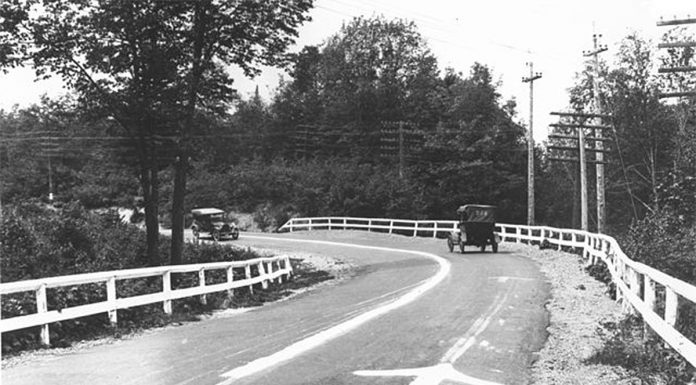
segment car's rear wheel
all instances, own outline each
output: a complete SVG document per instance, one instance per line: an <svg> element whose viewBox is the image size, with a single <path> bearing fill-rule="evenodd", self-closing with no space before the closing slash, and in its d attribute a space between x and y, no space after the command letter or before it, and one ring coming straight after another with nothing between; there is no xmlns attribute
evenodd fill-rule
<svg viewBox="0 0 696 385"><path fill-rule="evenodd" d="M214 230L211 234L212 237L215 242L218 242L220 239L220 231L218 230Z"/></svg>
<svg viewBox="0 0 696 385"><path fill-rule="evenodd" d="M447 244L449 251L449 252L453 252L454 248L454 244L451 238L452 237L448 237L447 240Z"/></svg>
<svg viewBox="0 0 696 385"><path fill-rule="evenodd" d="M493 252L496 253L498 252L498 243L494 241L493 240L492 246Z"/></svg>
<svg viewBox="0 0 696 385"><path fill-rule="evenodd" d="M465 246L463 241L460 241L459 244L460 251L463 255L465 252Z"/></svg>

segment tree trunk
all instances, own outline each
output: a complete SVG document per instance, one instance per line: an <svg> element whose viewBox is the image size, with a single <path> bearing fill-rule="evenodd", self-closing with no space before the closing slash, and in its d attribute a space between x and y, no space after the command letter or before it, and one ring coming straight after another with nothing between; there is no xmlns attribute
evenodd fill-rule
<svg viewBox="0 0 696 385"><path fill-rule="evenodd" d="M186 155L182 154L174 164L173 168L174 174L174 182L172 202L172 213L171 211L172 223L171 258L170 262L172 265L181 264L183 261L183 251L185 220L184 222L185 208L185 197L187 176L188 164L188 160Z"/></svg>

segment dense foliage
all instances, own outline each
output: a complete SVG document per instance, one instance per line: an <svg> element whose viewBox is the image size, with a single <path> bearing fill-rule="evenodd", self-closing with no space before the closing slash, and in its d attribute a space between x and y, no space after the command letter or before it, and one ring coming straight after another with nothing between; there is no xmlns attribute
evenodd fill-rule
<svg viewBox="0 0 696 385"><path fill-rule="evenodd" d="M300 25L307 20L312 0L221 1L217 0L185 1L86 1L17 0L0 6L0 70L31 62L38 76L58 75L79 98L79 107L97 119L114 121L134 156L130 166L137 174L144 206L149 262L153 265L159 264L158 244L159 170L172 166L171 210L172 222L171 263L182 262L185 192L191 149L190 138L200 133L206 114L223 114L236 95L227 66L236 66L249 76L258 73L261 65L283 65L287 60L286 50L293 43Z"/></svg>
<svg viewBox="0 0 696 385"><path fill-rule="evenodd" d="M36 278L143 267L147 266L145 233L137 227L123 222L116 211L106 211L101 214L87 211L76 203L57 209L31 203L9 208L0 227L0 263L2 283ZM246 290L239 290L231 303L224 293L209 294L205 306L194 297L173 301L174 315L165 315L160 304L142 306L118 311L119 333L134 329L163 325L172 320L188 319L199 313L222 307L253 306L289 294L286 289L332 278L325 273L317 273L302 267L295 272L297 276L290 287L273 286L269 291L257 290L252 295ZM52 346L65 346L73 342L113 332L104 313L92 316L50 324ZM47 290L48 309L52 310L106 300L105 284L88 284ZM217 245L201 245L185 244L185 263L199 263L249 259L260 257L256 253L243 249L233 249ZM35 292L8 294L2 297L2 318L36 313ZM39 346L37 327L3 333L2 346L3 355ZM117 296L120 298L162 291L162 277L120 280L117 284ZM172 275L173 289L198 285L198 273L184 273ZM226 277L223 271L215 271L205 275L207 284L224 282ZM169 239L162 237L161 245L163 256L167 253ZM235 270L239 280L244 272Z"/></svg>

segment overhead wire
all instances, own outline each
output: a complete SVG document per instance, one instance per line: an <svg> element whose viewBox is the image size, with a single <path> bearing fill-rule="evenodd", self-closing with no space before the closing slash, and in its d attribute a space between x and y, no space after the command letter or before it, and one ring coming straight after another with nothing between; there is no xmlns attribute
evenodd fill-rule
<svg viewBox="0 0 696 385"><path fill-rule="evenodd" d="M371 2L371 6L392 14L404 19L416 21L422 25L434 31L444 33L449 35L460 32L458 29L444 28L442 27L449 25L448 21L432 16L419 17L414 15L414 11L407 12L384 7ZM524 54L540 55L545 56L557 61L576 62L559 53L543 52L533 51L528 48L522 48L509 44L487 39L489 44L511 51ZM473 51L481 51L481 49L470 45L461 44L461 42L435 36L421 32L421 35L426 39L460 47ZM337 14L348 17L354 17L357 15L318 5L315 7L325 9ZM355 7L355 4L351 4L340 0L325 0L350 7ZM369 7L368 2L358 0L354 0L360 3L365 7Z"/></svg>

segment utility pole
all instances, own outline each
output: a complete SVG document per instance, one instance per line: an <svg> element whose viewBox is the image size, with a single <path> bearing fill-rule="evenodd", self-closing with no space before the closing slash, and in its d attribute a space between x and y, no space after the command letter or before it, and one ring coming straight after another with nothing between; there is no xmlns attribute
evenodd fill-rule
<svg viewBox="0 0 696 385"><path fill-rule="evenodd" d="M676 74L696 71L696 66L690 65L687 60L681 63L675 63L670 67L662 67L657 70L662 74ZM660 98L673 98L692 97L696 96L696 89L680 89L676 91L666 92L661 92L659 95ZM692 41L666 42L658 44L658 48L676 48L693 50L696 46L696 41L689 39ZM696 24L696 18L687 17L686 19L677 19L665 21L661 19L657 24L658 27L663 26L670 26ZM682 108L678 113L679 129L682 134L685 130L688 113L686 109ZM683 147L681 143L677 141L677 153L674 162L674 167L676 171L677 165L683 154Z"/></svg>
<svg viewBox="0 0 696 385"><path fill-rule="evenodd" d="M424 135L422 131L418 129L417 125L413 123L404 121L386 121L382 123L382 128L380 132L380 157L398 161L398 170L400 178L404 178L407 155L407 150L413 151L414 148L418 148L422 146L424 139Z"/></svg>
<svg viewBox="0 0 696 385"><path fill-rule="evenodd" d="M533 127L533 87L534 81L541 78L542 74L538 72L534 72L532 62L528 62L530 73L529 77L523 77L521 82L529 83L530 95L530 99L529 128L527 137L528 151L528 208L527 223L530 227L535 224L535 201L534 178L534 150Z"/></svg>
<svg viewBox="0 0 696 385"><path fill-rule="evenodd" d="M596 174L597 208L597 233L604 233L606 220L605 178L604 158L603 149L603 142L599 140L595 142L595 149L600 150L596 154ZM599 75L599 61L598 54L607 51L607 46L598 44L598 38L601 38L601 35L593 34L593 51L583 53L585 57L593 56L593 90L595 113L602 114L603 110L598 79ZM603 133L601 129L594 130L594 138L603 139Z"/></svg>
<svg viewBox="0 0 696 385"><path fill-rule="evenodd" d="M582 230L587 231L589 230L588 219L588 203L587 180L586 158L585 149L585 141L584 128L578 128L578 142L580 171L581 189L581 226Z"/></svg>
<svg viewBox="0 0 696 385"><path fill-rule="evenodd" d="M49 154L48 159L48 173L49 193L48 195L49 203L53 203L54 194L53 193L53 183L52 170L51 157Z"/></svg>
<svg viewBox="0 0 696 385"><path fill-rule="evenodd" d="M403 179L404 175L404 167L405 163L404 154L404 129L403 131L404 122L400 121L402 122L399 122L399 133L398 131L399 139L399 175L400 179Z"/></svg>
<svg viewBox="0 0 696 385"><path fill-rule="evenodd" d="M582 113L552 112L551 115L555 115L565 118L572 118L580 122L570 124L564 123L551 124L552 127L569 130L570 129L577 129L577 136L554 134L549 135L549 139L566 141L577 140L578 142L577 147L570 145L550 145L546 147L550 150L571 151L578 151L578 158L566 157L549 157L549 160L556 161L579 163L580 175L581 221L581 229L589 232L588 209L587 172L586 163L606 164L606 161L599 159L598 155L608 151L602 146L601 150L596 144L611 140L607 138L593 136L588 138L584 135L586 129L597 132L602 130L611 128L610 126L585 124L586 119L608 119L612 116L593 113ZM595 160L586 160L586 151L596 152ZM589 140L595 143L594 148L586 148L585 142Z"/></svg>

